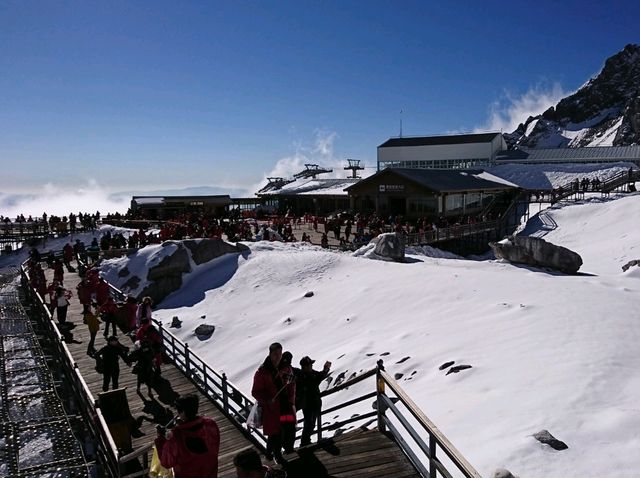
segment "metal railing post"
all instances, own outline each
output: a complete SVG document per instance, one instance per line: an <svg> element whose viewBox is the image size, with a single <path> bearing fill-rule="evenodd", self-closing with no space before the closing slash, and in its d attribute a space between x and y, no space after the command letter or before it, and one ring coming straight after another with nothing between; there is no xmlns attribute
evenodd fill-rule
<svg viewBox="0 0 640 478"><path fill-rule="evenodd" d="M228 403L227 379L226 374L226 373L222 373L222 390L223 410L227 413L229 408Z"/></svg>
<svg viewBox="0 0 640 478"><path fill-rule="evenodd" d="M429 433L429 448L431 452L429 459L429 478L436 478L437 469L436 466L436 441L435 436L431 433Z"/></svg>
<svg viewBox="0 0 640 478"><path fill-rule="evenodd" d="M381 371L384 371L384 367L383 360L381 359L377 361L376 380L377 406L377 416L378 428L380 432L384 433L386 430L386 425L384 420L385 410L383 407L385 407L382 397L385 393L385 383L384 379L381 374Z"/></svg>
<svg viewBox="0 0 640 478"><path fill-rule="evenodd" d="M320 410L317 417L317 424L316 422L317 430L317 440L319 443L322 439L322 410Z"/></svg>
<svg viewBox="0 0 640 478"><path fill-rule="evenodd" d="M185 368L188 376L191 372L191 367L190 360L191 362L190 355L190 351L189 344L185 342L184 346L185 364Z"/></svg>

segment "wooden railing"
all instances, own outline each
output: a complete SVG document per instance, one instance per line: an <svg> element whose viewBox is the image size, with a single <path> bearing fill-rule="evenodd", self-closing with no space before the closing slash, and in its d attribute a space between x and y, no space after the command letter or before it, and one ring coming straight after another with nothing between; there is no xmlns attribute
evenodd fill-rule
<svg viewBox="0 0 640 478"><path fill-rule="evenodd" d="M43 299L36 291L29 286L29 277L25 262L21 267L23 286L28 301L31 305L31 312L39 321L52 339L49 344L55 349L56 355L75 397L79 403L79 410L83 417L83 421L88 427L96 446L98 461L103 468L104 473L108 476L119 476L117 461L118 457L118 451L101 412L93 396L81 374L76 363L54 321L50 311Z"/></svg>
<svg viewBox="0 0 640 478"><path fill-rule="evenodd" d="M375 420L380 431L389 434L396 442L422 477L434 478L438 476L449 478L455 473L466 478L481 478L479 474L437 427L419 408L393 378L385 371L383 361L379 360L376 367L321 393L321 397L326 398L365 382L369 378L375 377L374 389L356 397L321 411L317 423L317 431L318 441L323 438L323 432L337 430L348 425L352 426L361 422L370 423ZM347 412L347 408L370 399L375 399L375 410L364 414L352 414L347 418L322 427L323 417L333 416L340 411ZM444 464L443 459L449 463Z"/></svg>

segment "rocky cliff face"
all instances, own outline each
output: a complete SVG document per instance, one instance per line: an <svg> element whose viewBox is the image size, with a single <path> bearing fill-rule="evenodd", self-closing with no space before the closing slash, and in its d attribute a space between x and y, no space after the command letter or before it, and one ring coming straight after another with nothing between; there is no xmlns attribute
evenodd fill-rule
<svg viewBox="0 0 640 478"><path fill-rule="evenodd" d="M607 60L601 72L573 94L561 100L555 107L551 107L541 115L529 118L510 134L505 134L505 139L511 147L546 148L595 146L623 146L640 144L640 45L629 44L621 51Z"/></svg>

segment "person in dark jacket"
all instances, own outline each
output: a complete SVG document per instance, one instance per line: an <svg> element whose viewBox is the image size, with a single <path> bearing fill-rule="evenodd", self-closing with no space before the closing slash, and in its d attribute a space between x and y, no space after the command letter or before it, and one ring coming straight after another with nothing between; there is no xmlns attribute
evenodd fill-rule
<svg viewBox="0 0 640 478"><path fill-rule="evenodd" d="M298 391L298 405L303 411L304 421L301 439L300 446L305 446L311 443L310 438L321 410L322 404L320 394L319 385L329 373L331 365L329 361L325 362L323 371L317 371L313 370L313 366L314 360L307 356L300 359L301 372L297 378L296 387Z"/></svg>
<svg viewBox="0 0 640 478"><path fill-rule="evenodd" d="M270 345L269 354L254 375L252 394L262 408L263 433L267 436L266 457L270 460L282 461L282 441L281 414L288 415L292 413L295 417L295 382L289 382L292 373L290 369L278 369L282 356L282 345L276 342Z"/></svg>
<svg viewBox="0 0 640 478"><path fill-rule="evenodd" d="M108 391L110 382L112 381L113 389L117 389L120 369L119 368L119 361L120 357L125 363L128 363L127 350L118 340L116 336L109 336L107 345L101 348L95 355L96 361L102 361L103 385L103 391Z"/></svg>
<svg viewBox="0 0 640 478"><path fill-rule="evenodd" d="M218 472L218 457L220 442L220 432L215 420L197 415L199 400L196 395L190 394L178 398L175 405L178 413L179 423L166 436L163 428L159 427L155 444L161 464L166 468L173 468L175 478L217 478Z"/></svg>
<svg viewBox="0 0 640 478"><path fill-rule="evenodd" d="M148 341L143 341L138 343L138 347L129 357L129 362L137 362L132 371L137 375L137 387L136 392L140 395L141 393L140 388L143 383L147 385L149 397L153 400L153 395L151 386L155 375L154 356L155 354Z"/></svg>
<svg viewBox="0 0 640 478"><path fill-rule="evenodd" d="M233 463L236 469L236 478L273 478L286 477L286 473L281 470L276 470L263 465L259 454L254 448L249 448L239 452L234 456Z"/></svg>

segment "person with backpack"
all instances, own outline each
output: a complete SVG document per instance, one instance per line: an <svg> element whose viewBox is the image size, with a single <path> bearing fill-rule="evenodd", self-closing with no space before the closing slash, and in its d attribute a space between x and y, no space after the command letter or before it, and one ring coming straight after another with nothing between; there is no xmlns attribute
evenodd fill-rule
<svg viewBox="0 0 640 478"><path fill-rule="evenodd" d="M218 456L220 444L220 434L218 426L214 420L206 417L198 416L199 399L197 395L189 394L178 398L175 403L178 414L178 424L167 433L162 426L157 428L158 434L155 440L155 444L160 461L163 467L172 468L176 478L218 478Z"/></svg>
<svg viewBox="0 0 640 478"><path fill-rule="evenodd" d="M129 362L136 362L132 371L137 377L137 385L136 392L142 396L141 393L140 388L143 383L147 386L149 397L153 400L152 384L155 374L154 353L148 341L141 342L136 342L136 347L133 353L129 355Z"/></svg>
<svg viewBox="0 0 640 478"><path fill-rule="evenodd" d="M90 340L87 347L87 355L94 357L96 353L95 344L95 339L99 330L100 326L100 322L98 314L93 312L90 307L83 313L84 315L83 322L87 325L90 335Z"/></svg>
<svg viewBox="0 0 640 478"><path fill-rule="evenodd" d="M58 286L55 292L54 304L56 308L57 318L58 321L61 325L66 323L66 320L69 303L69 298L71 297L71 293L62 287Z"/></svg>
<svg viewBox="0 0 640 478"><path fill-rule="evenodd" d="M164 349L162 337L156 328L151 323L150 319L143 318L140 327L136 330L135 339L140 342L147 341L151 347L154 353L154 363L156 376L161 375L161 366L163 362L162 358Z"/></svg>
<svg viewBox="0 0 640 478"><path fill-rule="evenodd" d="M305 446L311 444L311 437L318 418L320 414L322 404L319 387L320 383L325 379L330 370L331 362L325 362L322 372L313 370L313 366L314 360L307 356L300 359L301 373L297 376L296 387L298 392L296 405L302 409L304 418L303 430L301 438L300 446Z"/></svg>

